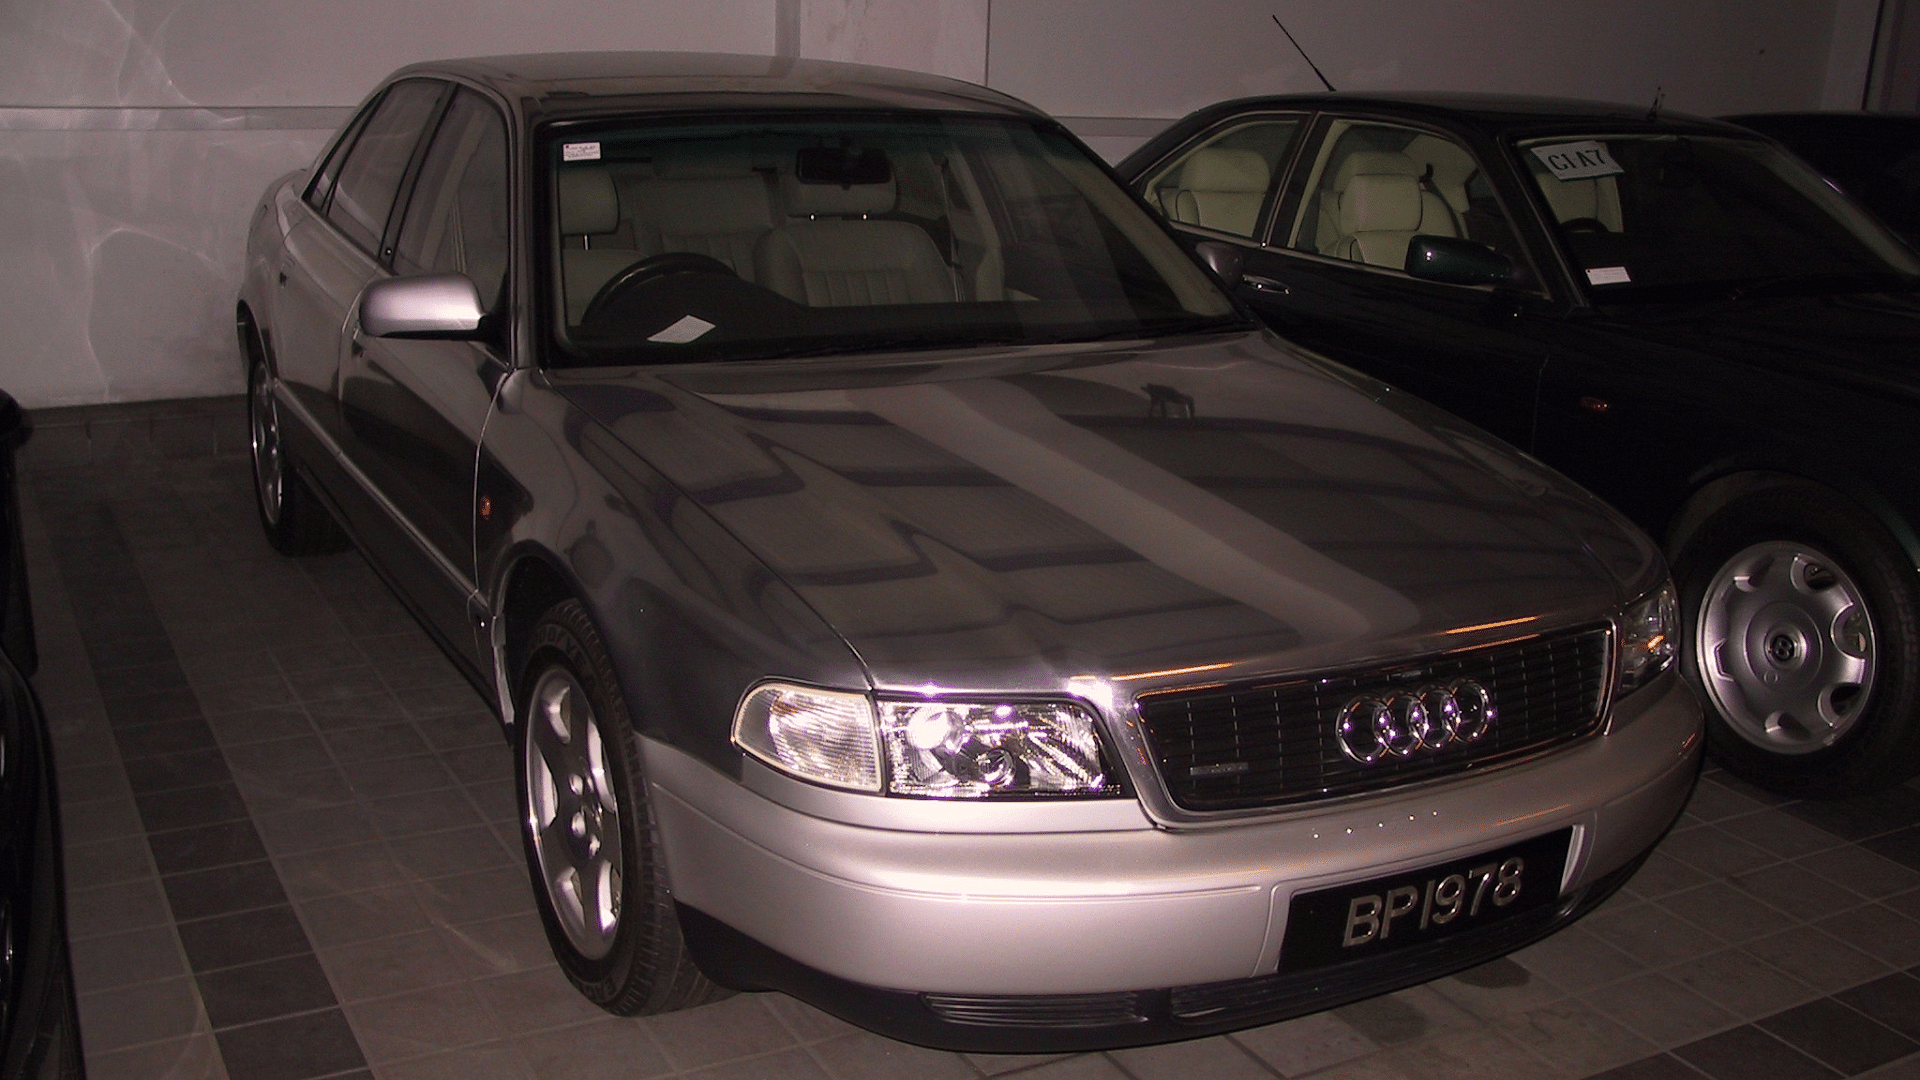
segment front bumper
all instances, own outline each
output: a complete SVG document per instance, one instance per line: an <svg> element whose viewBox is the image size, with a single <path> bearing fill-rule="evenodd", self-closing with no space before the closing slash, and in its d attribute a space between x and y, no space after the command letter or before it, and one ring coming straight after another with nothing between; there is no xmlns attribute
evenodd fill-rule
<svg viewBox="0 0 1920 1080"><path fill-rule="evenodd" d="M860 1023L927 1044L979 1049L1068 1049L1189 1037L1322 1008L1429 978L1509 952L1578 916L1619 884L1679 814L1698 770L1700 707L1676 676L1621 703L1607 734L1521 764L1327 806L1293 809L1263 821L1175 832L1156 828L1133 806L1139 825L1070 832L967 832L963 805L940 832L856 825L801 812L754 792L669 748L649 743L646 760L673 886L696 958L723 982L786 989ZM1295 893L1401 873L1570 827L1573 839L1557 905L1381 958L1356 974L1351 963L1291 976L1276 975L1289 905ZM1022 1025L1019 1018L1047 1015L1043 1000L1091 1002L1062 1026ZM1183 1025L1176 998L1202 1010ZM921 996L917 1011L900 996Z"/></svg>

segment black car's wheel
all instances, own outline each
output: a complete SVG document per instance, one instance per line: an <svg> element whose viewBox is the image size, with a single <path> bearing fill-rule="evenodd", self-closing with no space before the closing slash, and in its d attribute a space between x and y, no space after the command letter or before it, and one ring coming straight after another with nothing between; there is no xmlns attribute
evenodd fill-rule
<svg viewBox="0 0 1920 1080"><path fill-rule="evenodd" d="M549 609L532 629L523 681L517 747L522 833L539 910L555 956L571 981L587 998L618 1016L659 1013L708 1003L728 994L703 976L689 958L669 891L655 820L647 798L638 746L607 654L582 605L569 599Z"/></svg>
<svg viewBox="0 0 1920 1080"><path fill-rule="evenodd" d="M1683 645L1687 669L1707 704L1709 748L1716 760L1732 772L1762 786L1791 794L1825 796L1862 792L1890 785L1920 772L1920 589L1890 536L1866 514L1835 495L1811 487L1785 486L1752 493L1726 506L1703 525L1675 560L1687 625Z"/></svg>
<svg viewBox="0 0 1920 1080"><path fill-rule="evenodd" d="M248 402L251 462L259 517L269 543L279 553L292 556L323 554L344 550L349 544L344 532L292 467L281 439L277 405L273 397L272 382L265 360L256 354L249 368Z"/></svg>

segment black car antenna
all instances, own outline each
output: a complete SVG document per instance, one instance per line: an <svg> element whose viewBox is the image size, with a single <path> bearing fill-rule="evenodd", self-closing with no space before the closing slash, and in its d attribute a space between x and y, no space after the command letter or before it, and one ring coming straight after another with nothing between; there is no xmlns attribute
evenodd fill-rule
<svg viewBox="0 0 1920 1080"><path fill-rule="evenodd" d="M1283 24L1278 18L1277 14L1271 14L1272 19L1297 50L1326 88L1327 92L1336 92L1334 87Z"/></svg>
<svg viewBox="0 0 1920 1080"><path fill-rule="evenodd" d="M1650 122L1658 119L1659 112L1664 100L1664 92L1663 87L1656 87L1656 96L1646 115L1645 119Z"/></svg>

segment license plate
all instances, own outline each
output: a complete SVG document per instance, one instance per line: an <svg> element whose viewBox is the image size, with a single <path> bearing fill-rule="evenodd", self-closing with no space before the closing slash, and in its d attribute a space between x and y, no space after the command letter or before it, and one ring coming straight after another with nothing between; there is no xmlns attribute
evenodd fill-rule
<svg viewBox="0 0 1920 1080"><path fill-rule="evenodd" d="M1524 842L1419 870L1297 895L1291 901L1278 970L1292 972L1373 956L1443 938L1556 902L1570 846L1571 828Z"/></svg>

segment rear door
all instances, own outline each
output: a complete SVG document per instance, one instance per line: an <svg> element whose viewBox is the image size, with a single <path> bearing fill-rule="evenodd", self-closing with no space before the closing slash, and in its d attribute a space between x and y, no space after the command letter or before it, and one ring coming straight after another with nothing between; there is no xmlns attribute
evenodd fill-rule
<svg viewBox="0 0 1920 1080"><path fill-rule="evenodd" d="M468 612L473 586L474 479L478 445L496 386L511 368L506 349L506 275L509 245L509 165L507 125L499 110L479 93L463 87L456 92L423 157L393 241L392 272L400 276L435 273L464 273L492 306L488 342L376 339L360 333L356 311L348 319L348 345L340 367L339 402L345 454L373 487L405 540L384 552L385 567L442 639L483 672Z"/></svg>

